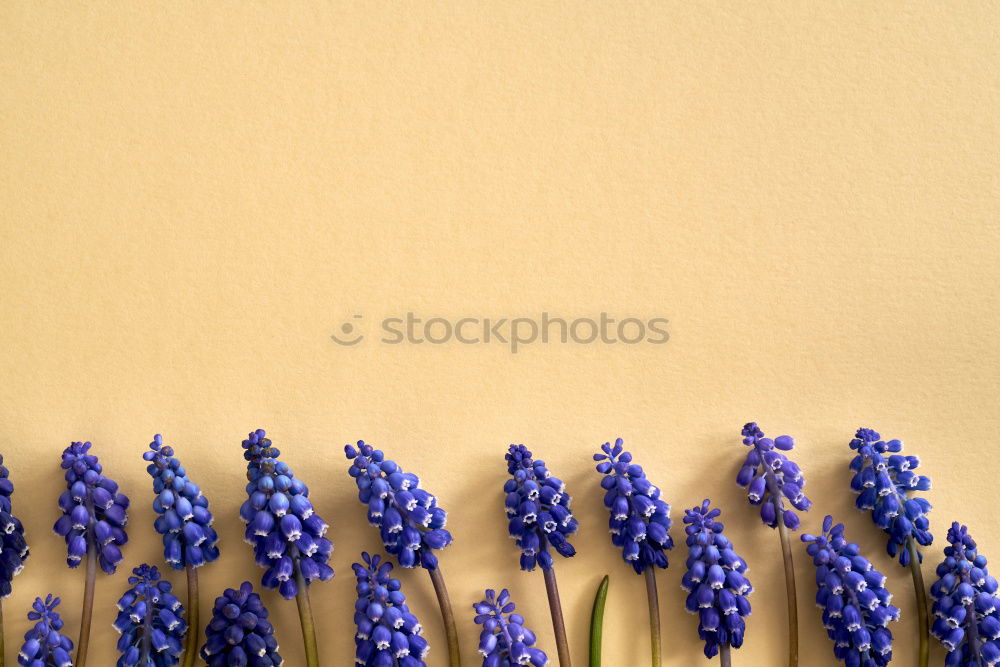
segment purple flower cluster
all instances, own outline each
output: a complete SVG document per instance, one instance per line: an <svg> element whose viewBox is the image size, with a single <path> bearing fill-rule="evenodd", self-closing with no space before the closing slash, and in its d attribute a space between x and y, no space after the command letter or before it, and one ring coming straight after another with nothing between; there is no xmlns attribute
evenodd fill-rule
<svg viewBox="0 0 1000 667"><path fill-rule="evenodd" d="M228 667L236 665L250 667L277 667L284 663L279 653L273 627L268 619L269 612L249 582L244 582L238 590L228 589L215 602L211 619L206 628L206 642L199 653L209 667Z"/></svg>
<svg viewBox="0 0 1000 667"><path fill-rule="evenodd" d="M476 614L475 623L483 626L480 636L479 652L483 657L483 667L510 667L514 665L529 665L535 667L541 667L548 664L548 659L545 653L534 646L536 639L535 634L524 625L525 621L523 617L515 613L515 604L511 601L509 593L505 588L498 596L493 589L485 590L485 600L473 605Z"/></svg>
<svg viewBox="0 0 1000 667"><path fill-rule="evenodd" d="M68 489L60 495L58 503L63 514L54 525L54 531L65 539L68 551L67 563L72 568L77 567L87 555L89 547L95 550L100 566L104 572L113 575L122 559L121 547L128 541L125 529L129 499L120 492L116 482L102 474L102 467L95 455L89 453L91 442L73 442L62 454L61 467L66 470L65 477Z"/></svg>
<svg viewBox="0 0 1000 667"><path fill-rule="evenodd" d="M613 446L609 443L603 443L601 452L594 455L597 471L605 475L600 484L605 490L604 503L611 513L609 524L612 542L616 546L622 548L624 560L633 567L637 574L649 567L667 568L668 560L665 552L673 547L673 541L669 533L672 523L669 517L671 507L660 498L660 489L652 484L645 475L642 467L632 462L632 455L624 450L622 438L618 438Z"/></svg>
<svg viewBox="0 0 1000 667"><path fill-rule="evenodd" d="M701 505L687 510L684 518L686 538L689 554L686 563L687 571L682 578L682 587L689 593L686 599L686 611L699 615L699 636L705 642L704 653L709 658L715 656L726 643L736 649L743 645L745 631L745 618L752 610L747 596L754 590L745 574L748 565L735 551L731 543L723 533L724 525L715 519L722 513L718 508L710 508L710 502L707 498Z"/></svg>
<svg viewBox="0 0 1000 667"><path fill-rule="evenodd" d="M931 587L931 594L935 601L933 605L934 620L930 631L941 643L948 652L945 662L946 667L980 667L1000 664L1000 599L997 580L987 572L987 559L978 552L976 543L965 526L953 523L947 534L948 546L944 548L945 559L936 569L939 578Z"/></svg>
<svg viewBox="0 0 1000 667"><path fill-rule="evenodd" d="M73 642L61 632L64 624L55 608L59 605L60 599L49 594L44 601L37 597L27 618L35 624L24 636L24 641L18 656L18 663L27 667L72 667Z"/></svg>
<svg viewBox="0 0 1000 667"><path fill-rule="evenodd" d="M834 646L834 656L850 667L884 667L892 659L892 634L887 624L899 619L899 610L891 604L892 596L885 587L885 576L875 569L867 559L860 555L858 545L846 541L843 524L833 525L832 516L826 516L822 525L822 535L805 534L801 537L816 567L817 605L823 610L822 617L823 623Z"/></svg>
<svg viewBox="0 0 1000 667"><path fill-rule="evenodd" d="M509 521L508 531L521 551L520 566L522 570L532 571L537 565L547 570L552 568L553 558L549 550L550 545L562 557L572 557L577 552L567 538L577 531L578 525L570 510L571 498L566 492L564 483L550 474L543 460L534 460L530 451L522 444L511 445L505 457L511 477L504 485L506 511Z"/></svg>
<svg viewBox="0 0 1000 667"><path fill-rule="evenodd" d="M147 471L153 479L153 490L156 496L153 502L153 509L158 515L154 523L155 530L162 535L165 561L175 569L183 569L187 566L195 568L217 559L219 554L217 533L212 526L213 518L206 499L198 486L189 480L171 446L164 446L162 436L157 434L149 445L150 450L143 454L144 460L149 461Z"/></svg>
<svg viewBox="0 0 1000 667"><path fill-rule="evenodd" d="M372 556L365 552L361 554L363 563L354 563L353 568L357 581L356 591L358 596L354 617L357 629L355 637L356 649L355 664L367 667L425 667L424 659L429 649L427 641L421 636L422 628L416 617L409 611L399 580L390 577L393 564L382 560L378 555Z"/></svg>
<svg viewBox="0 0 1000 667"><path fill-rule="evenodd" d="M277 459L281 452L271 444L263 429L257 429L243 442L244 456L248 463L246 492L249 496L240 509L241 518L246 522L245 540L253 546L257 564L266 570L261 580L264 588L277 589L284 598L291 599L298 594L297 573L307 583L316 580L327 581L333 577L335 571L327 564L333 545L325 536L328 526L315 512L309 499L307 486L291 472L287 465Z"/></svg>
<svg viewBox="0 0 1000 667"><path fill-rule="evenodd" d="M156 567L143 564L133 570L133 574L128 580L130 587L118 602L119 613L113 625L121 635L118 642L118 649L121 656L117 662L117 667L170 667L177 664L183 649L183 640L187 630L183 606L173 593L171 583L162 579Z"/></svg>
<svg viewBox="0 0 1000 667"><path fill-rule="evenodd" d="M29 549L24 537L24 531L22 523L12 513L12 506L11 497L15 488L9 478L9 471L3 464L3 457L0 455L0 599L6 598L11 594L13 578L22 571L25 562L29 555Z"/></svg>
<svg viewBox="0 0 1000 667"><path fill-rule="evenodd" d="M448 514L437 503L435 496L419 487L420 481L416 475L404 472L395 462L385 459L383 452L360 440L356 446L345 445L345 455L352 461L348 473L357 482L359 500L367 506L369 523L379 529L382 542L387 552L396 557L401 567L410 568L419 565L429 570L437 569L438 561L434 551L448 546L452 541L451 533L445 529Z"/></svg>
<svg viewBox="0 0 1000 667"><path fill-rule="evenodd" d="M803 491L805 480L799 467L782 452L792 450L795 441L789 436L783 435L774 439L766 438L755 422L749 422L742 429L743 443L749 447L745 461L737 476L737 483L747 489L747 496L751 505L760 505L760 515L763 522L770 527L776 527L779 519L788 529L795 530L800 526L800 518L794 510L807 511L812 504ZM785 508L786 501L794 509Z"/></svg>
<svg viewBox="0 0 1000 667"><path fill-rule="evenodd" d="M906 566L910 564L910 553L907 543L910 539L922 546L930 545L932 541L927 514L932 506L923 498L909 496L916 491L928 491L932 484L928 477L912 472L920 465L917 457L902 454L902 443L898 440L883 441L878 433L871 429L860 428L849 446L858 452L849 465L854 474L850 486L858 495L856 506L863 511L870 510L873 522L888 534L887 552L898 559L901 565ZM917 551L918 560L922 561L922 555Z"/></svg>

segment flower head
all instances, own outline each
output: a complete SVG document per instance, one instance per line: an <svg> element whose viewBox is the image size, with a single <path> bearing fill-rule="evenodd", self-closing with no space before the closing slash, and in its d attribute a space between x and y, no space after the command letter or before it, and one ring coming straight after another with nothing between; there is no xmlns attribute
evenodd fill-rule
<svg viewBox="0 0 1000 667"><path fill-rule="evenodd" d="M283 660L278 651L278 645L272 624L268 620L268 611L250 583L245 581L238 590L228 589L215 602L211 619L206 628L206 642L199 653L209 667L228 667L232 665L246 665L250 667L269 667L282 665Z"/></svg>
<svg viewBox="0 0 1000 667"><path fill-rule="evenodd" d="M946 667L1000 665L1000 599L997 580L988 573L986 558L978 553L976 543L965 526L953 523L947 534L948 546L944 548L945 559L936 569L939 579L930 588L934 600L933 611L935 617L930 630L949 653L945 660Z"/></svg>
<svg viewBox="0 0 1000 667"><path fill-rule="evenodd" d="M308 488L300 479L296 478L286 464L278 460L279 450L273 446L263 430L259 429L249 434L243 445L248 465L246 490L249 498L241 506L240 515L246 523L245 540L254 547L256 563L265 570L261 584L268 589L277 588L284 598L291 599L297 596L296 571L300 572L306 583L316 580L327 581L335 574L327 562L334 545L324 536L329 526L315 512L308 498Z"/></svg>
<svg viewBox="0 0 1000 667"><path fill-rule="evenodd" d="M22 523L12 514L12 507L11 498L14 488L12 483L9 479L9 471L3 464L3 457L0 455L0 599L8 597L12 590L12 579L22 571L24 563L29 555L29 549L24 537L24 531Z"/></svg>
<svg viewBox="0 0 1000 667"><path fill-rule="evenodd" d="M385 459L383 452L359 440L357 446L345 445L345 456L352 461L348 472L356 481L360 501L368 506L368 522L379 529L382 542L387 552L396 557L401 567L410 568L419 565L430 570L437 569L438 561L434 551L448 546L452 541L452 536L445 528L447 517L445 510L438 506L435 496L419 487L419 478L414 474L404 472L395 462Z"/></svg>
<svg viewBox="0 0 1000 667"><path fill-rule="evenodd" d="M833 525L832 517L825 516L821 535L804 534L801 538L816 567L817 605L823 610L822 620L830 638L834 643L834 656L852 667L882 667L890 662L892 655L892 635L887 623L898 620L900 611L890 603L892 596L885 587L885 578L867 559L860 555L858 545L846 541L843 524Z"/></svg>
<svg viewBox="0 0 1000 667"><path fill-rule="evenodd" d="M686 601L686 611L699 615L699 635L705 643L704 652L710 659L719 652L720 645L728 644L735 648L742 646L745 632L745 618L752 610L747 596L753 591L750 581L746 578L747 565L723 533L724 525L715 519L722 513L718 508L710 508L710 502L707 498L700 506L686 510L684 519L689 555L686 562L687 571L682 578L682 588L689 592Z"/></svg>
<svg viewBox="0 0 1000 667"><path fill-rule="evenodd" d="M605 489L604 504L610 511L609 527L613 544L623 549L623 559L640 574L648 567L666 568L669 562L665 551L673 548L673 541L669 533L672 523L669 517L671 507L660 498L660 490L648 480L641 466L633 463L631 454L623 449L623 440L619 437L613 446L609 443L602 444L602 452L594 455L597 471L605 475L600 484Z"/></svg>
<svg viewBox="0 0 1000 667"><path fill-rule="evenodd" d="M918 545L926 546L932 543L927 515L932 505L923 498L909 496L912 492L930 490L931 479L913 472L919 465L918 457L901 454L903 446L900 440L883 441L878 433L871 429L860 428L849 446L857 452L849 467L855 472L850 485L857 494L856 505L862 511L870 510L873 521L888 534L887 553L898 558L900 565L907 566L911 562L907 541L912 538ZM922 562L922 555L917 550L918 560Z"/></svg>
<svg viewBox="0 0 1000 667"><path fill-rule="evenodd" d="M509 522L509 533L521 550L520 566L522 570L532 571L537 565L547 570L552 568L553 559L549 549L550 545L562 557L572 557L577 552L567 538L577 531L578 524L569 508L571 500L562 481L552 476L546 467L544 461L532 459L532 453L523 445L511 445L505 457L511 477L504 485L505 507Z"/></svg>
<svg viewBox="0 0 1000 667"><path fill-rule="evenodd" d="M35 624L24 636L24 642L18 656L18 664L30 667L72 667L71 655L74 643L62 633L63 622L55 608L60 603L60 599L49 594L44 601L37 597L27 618Z"/></svg>
<svg viewBox="0 0 1000 667"><path fill-rule="evenodd" d="M153 490L156 496L153 502L153 509L158 515L154 523L155 530L162 535L165 561L173 568L179 570L187 566L195 568L217 559L220 553L217 546L218 537L213 527L213 518L208 506L208 500L203 496L199 487L189 480L172 447L163 445L162 435L157 434L142 457L148 462L147 471L153 478Z"/></svg>
<svg viewBox="0 0 1000 667"><path fill-rule="evenodd" d="M68 489L61 494L58 503L63 514L54 526L54 531L65 539L68 551L67 563L72 569L79 565L91 547L96 550L100 566L107 574L113 574L122 559L121 547L128 541L125 529L129 499L119 491L118 483L102 474L102 467L95 455L89 453L91 442L74 442L63 451L61 467L66 470L65 477Z"/></svg>
<svg viewBox="0 0 1000 667"><path fill-rule="evenodd" d="M485 590L485 600L473 605L476 614L475 623L483 626L480 636L479 652L483 657L483 667L506 667L516 665L530 665L534 667L541 667L548 664L548 659L545 653L534 646L536 639L535 634L524 625L524 618L515 613L515 604L511 601L509 593L505 588L498 596L493 589Z"/></svg>
<svg viewBox="0 0 1000 667"><path fill-rule="evenodd" d="M183 639L188 628L184 618L184 609L177 597L173 594L171 584L161 579L157 567L143 564L133 570L133 574L128 580L130 587L118 602L119 613L113 625L121 635L118 642L118 649L121 655L117 663L117 667L167 667L178 664L183 648ZM143 661L144 651L147 657Z"/></svg>
<svg viewBox="0 0 1000 667"><path fill-rule="evenodd" d="M782 452L792 450L795 441L789 436L783 435L774 439L766 438L755 422L749 422L742 428L743 443L749 447L745 461L737 476L737 483L747 489L747 496L751 505L760 505L760 515L763 522L770 527L776 527L780 519L788 529L796 530L800 524L800 518L794 510L807 511L812 504L803 492L805 481L798 466Z"/></svg>
<svg viewBox="0 0 1000 667"><path fill-rule="evenodd" d="M369 667L425 667L424 659L428 651L427 641L421 636L422 628L416 617L409 610L399 581L390 577L393 564L362 552L363 563L354 563L353 568L357 581L357 600L354 617L357 628L355 637L356 649L355 663Z"/></svg>

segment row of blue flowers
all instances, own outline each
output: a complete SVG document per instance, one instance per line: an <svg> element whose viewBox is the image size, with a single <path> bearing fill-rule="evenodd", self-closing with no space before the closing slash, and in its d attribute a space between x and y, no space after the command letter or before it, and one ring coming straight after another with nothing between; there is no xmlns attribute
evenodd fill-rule
<svg viewBox="0 0 1000 667"><path fill-rule="evenodd" d="M200 639L197 569L218 559L219 545L208 500L159 434L143 454L152 482L155 529L162 537L164 563L188 574L187 607L154 565L135 567L118 605L118 666L194 664L196 654L208 665L281 665L282 660L266 606L249 581L218 596ZM920 460L903 452L903 444L863 427L852 440L851 483L858 505L887 536L887 553L913 572L917 601L921 665L927 665L926 635L933 635L947 651L944 665L1000 665L1000 597L997 586L965 525L952 523L928 602L920 568L924 548L932 543L929 521L930 504L919 494L930 489L930 479L916 472ZM246 499L239 512L245 524L245 538L263 572L260 585L298 603L308 665L320 665L308 596L310 585L332 579L328 525L312 506L307 485L293 474L263 430L255 430L242 442L247 469ZM74 442L61 454L67 489L57 499L61 514L53 529L65 539L69 568L86 565L85 601L77 644L65 634L56 596L38 597L27 615L32 624L19 653L18 664L38 667L86 665L96 569L114 575L123 557L130 500L105 473L89 442ZM883 575L845 534L844 526L826 515L819 533L800 536L815 569L815 597L836 658L851 667L880 667L892 660L892 624L900 617ZM446 512L419 479L364 441L343 448L361 500L387 554L401 567L427 570L440 602L451 666L460 662L454 616L439 565L439 552L452 543ZM752 588L746 563L725 534L719 511L708 499L684 512L686 610L695 615L707 658L720 655L724 665L745 640ZM523 445L511 445L505 457L509 477L502 488L509 533L520 553L520 568L543 571L553 619L559 664L569 667L570 659L555 576L556 561L577 554L571 540L578 527L565 484ZM655 571L668 567L672 524L664 492L649 479L620 440L602 445L594 458L609 515L610 540L632 571L645 577L651 601L651 646L654 666L660 663ZM754 422L741 429L746 455L736 477L764 524L780 534L789 596L789 664L798 665L795 587L788 533L801 527L800 513L811 509L802 471L789 457L795 441L787 435L769 439ZM386 558L364 552L353 568L356 580L355 664L379 667L424 666L429 647ZM549 659L506 590L490 590L472 607L481 630L479 648L484 667L548 664ZM0 456L0 597L7 597L29 554L23 526L11 509L12 482Z"/></svg>

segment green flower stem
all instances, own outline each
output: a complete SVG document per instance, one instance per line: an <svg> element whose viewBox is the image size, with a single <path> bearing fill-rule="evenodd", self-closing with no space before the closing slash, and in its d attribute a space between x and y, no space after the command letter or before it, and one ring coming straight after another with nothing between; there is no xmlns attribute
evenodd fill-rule
<svg viewBox="0 0 1000 667"><path fill-rule="evenodd" d="M76 657L74 663L75 667L85 667L88 653L91 630L96 582L98 559L96 544L90 538L86 556L86 574L84 595Z"/></svg>
<svg viewBox="0 0 1000 667"><path fill-rule="evenodd" d="M547 569L543 568L543 572L553 625L560 667L571 667L571 660L564 618L562 610L554 568Z"/></svg>
<svg viewBox="0 0 1000 667"><path fill-rule="evenodd" d="M797 667L799 662L799 644L796 588L791 546L788 531L780 515L777 520L777 525L783 557L786 593L788 625L789 656L788 661L789 667Z"/></svg>
<svg viewBox="0 0 1000 667"><path fill-rule="evenodd" d="M602 644L603 634L603 621L609 582L609 577L605 575L602 580L595 597L591 618L590 639L590 646L589 667L601 667Z"/></svg>
<svg viewBox="0 0 1000 667"><path fill-rule="evenodd" d="M440 567L427 570L431 579L440 608L445 629L448 647L449 663L450 667L460 667L461 661L456 622L450 599Z"/></svg>
<svg viewBox="0 0 1000 667"><path fill-rule="evenodd" d="M929 626L927 593L924 583L919 555L916 545L912 537L908 537L906 545L910 555L910 567L916 596L919 630L919 667L927 667L929 660Z"/></svg>
<svg viewBox="0 0 1000 667"><path fill-rule="evenodd" d="M0 601L0 667L4 667L5 661L5 652L4 633L3 622L2 601Z"/></svg>
<svg viewBox="0 0 1000 667"><path fill-rule="evenodd" d="M661 632L658 594L657 590L654 566L648 566L644 571L644 575L646 587L649 612L652 667L660 667L661 663Z"/></svg>
<svg viewBox="0 0 1000 667"><path fill-rule="evenodd" d="M730 645L727 643L720 645L720 652L719 652L721 667L731 667L732 663L731 656Z"/></svg>
<svg viewBox="0 0 1000 667"><path fill-rule="evenodd" d="M319 667L320 665L314 624L307 583L303 577L296 561L295 568L295 574L297 589L296 601L299 613L306 658L307 667Z"/></svg>
<svg viewBox="0 0 1000 667"><path fill-rule="evenodd" d="M183 667L194 667L198 648L200 633L199 610L199 593L197 569L188 565L186 569L188 593L188 605L186 610L187 614L188 626Z"/></svg>

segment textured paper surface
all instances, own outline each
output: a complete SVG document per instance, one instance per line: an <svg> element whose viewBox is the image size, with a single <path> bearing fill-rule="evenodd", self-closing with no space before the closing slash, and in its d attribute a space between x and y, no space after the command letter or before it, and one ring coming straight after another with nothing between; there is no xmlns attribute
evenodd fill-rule
<svg viewBox="0 0 1000 667"><path fill-rule="evenodd" d="M984 552L1000 560L995 512L998 352L999 11L996 4L810 3L500 3L374 4L182 2L158 5L9 2L2 4L0 179L0 443L34 553L5 607L8 660L14 660L32 597L57 592L74 641L84 578L65 567L63 542L50 531L62 482L58 452L72 440L91 439L105 467L134 500L125 565L162 561L141 454L153 434L161 431L210 497L222 539L222 559L203 570L203 615L222 588L258 578L237 514L245 481L240 441L251 428L266 427L332 527L337 578L312 590L325 665L351 665L354 588L349 563L378 545L345 471L342 446L361 437L387 449L449 507L456 543L441 555L469 664L475 664L476 631L469 608L484 588L508 586L554 661L555 652L540 573L520 573L501 510L505 446L524 441L568 483L581 524L577 557L557 565L576 664L584 664L590 600L603 573L612 575L606 622L606 665L647 664L643 587L610 546L591 452L621 434L675 507L673 516L711 494L757 587L740 665L781 665L785 644L784 593L777 536L762 527L735 484L742 422L755 418L769 434L793 434L815 508L804 521L811 530L831 511L888 575L904 618L895 627L898 665L914 664L914 606L908 573L883 555L883 539L852 506L847 441L860 424L904 440L934 478L932 525L937 536L924 571L930 580L950 520L968 521ZM337 345L328 337L358 313L367 325L409 311L426 316L667 316L668 345L539 345L517 353L492 345ZM695 620L682 611L682 547L660 578L667 666L700 662ZM809 665L835 664L813 600L813 568L796 550L804 654ZM99 581L92 665L112 664L114 603L127 585L123 573ZM428 664L443 665L445 651L430 582L420 570L400 574L433 648ZM267 595L288 665L303 665L295 605Z"/></svg>

